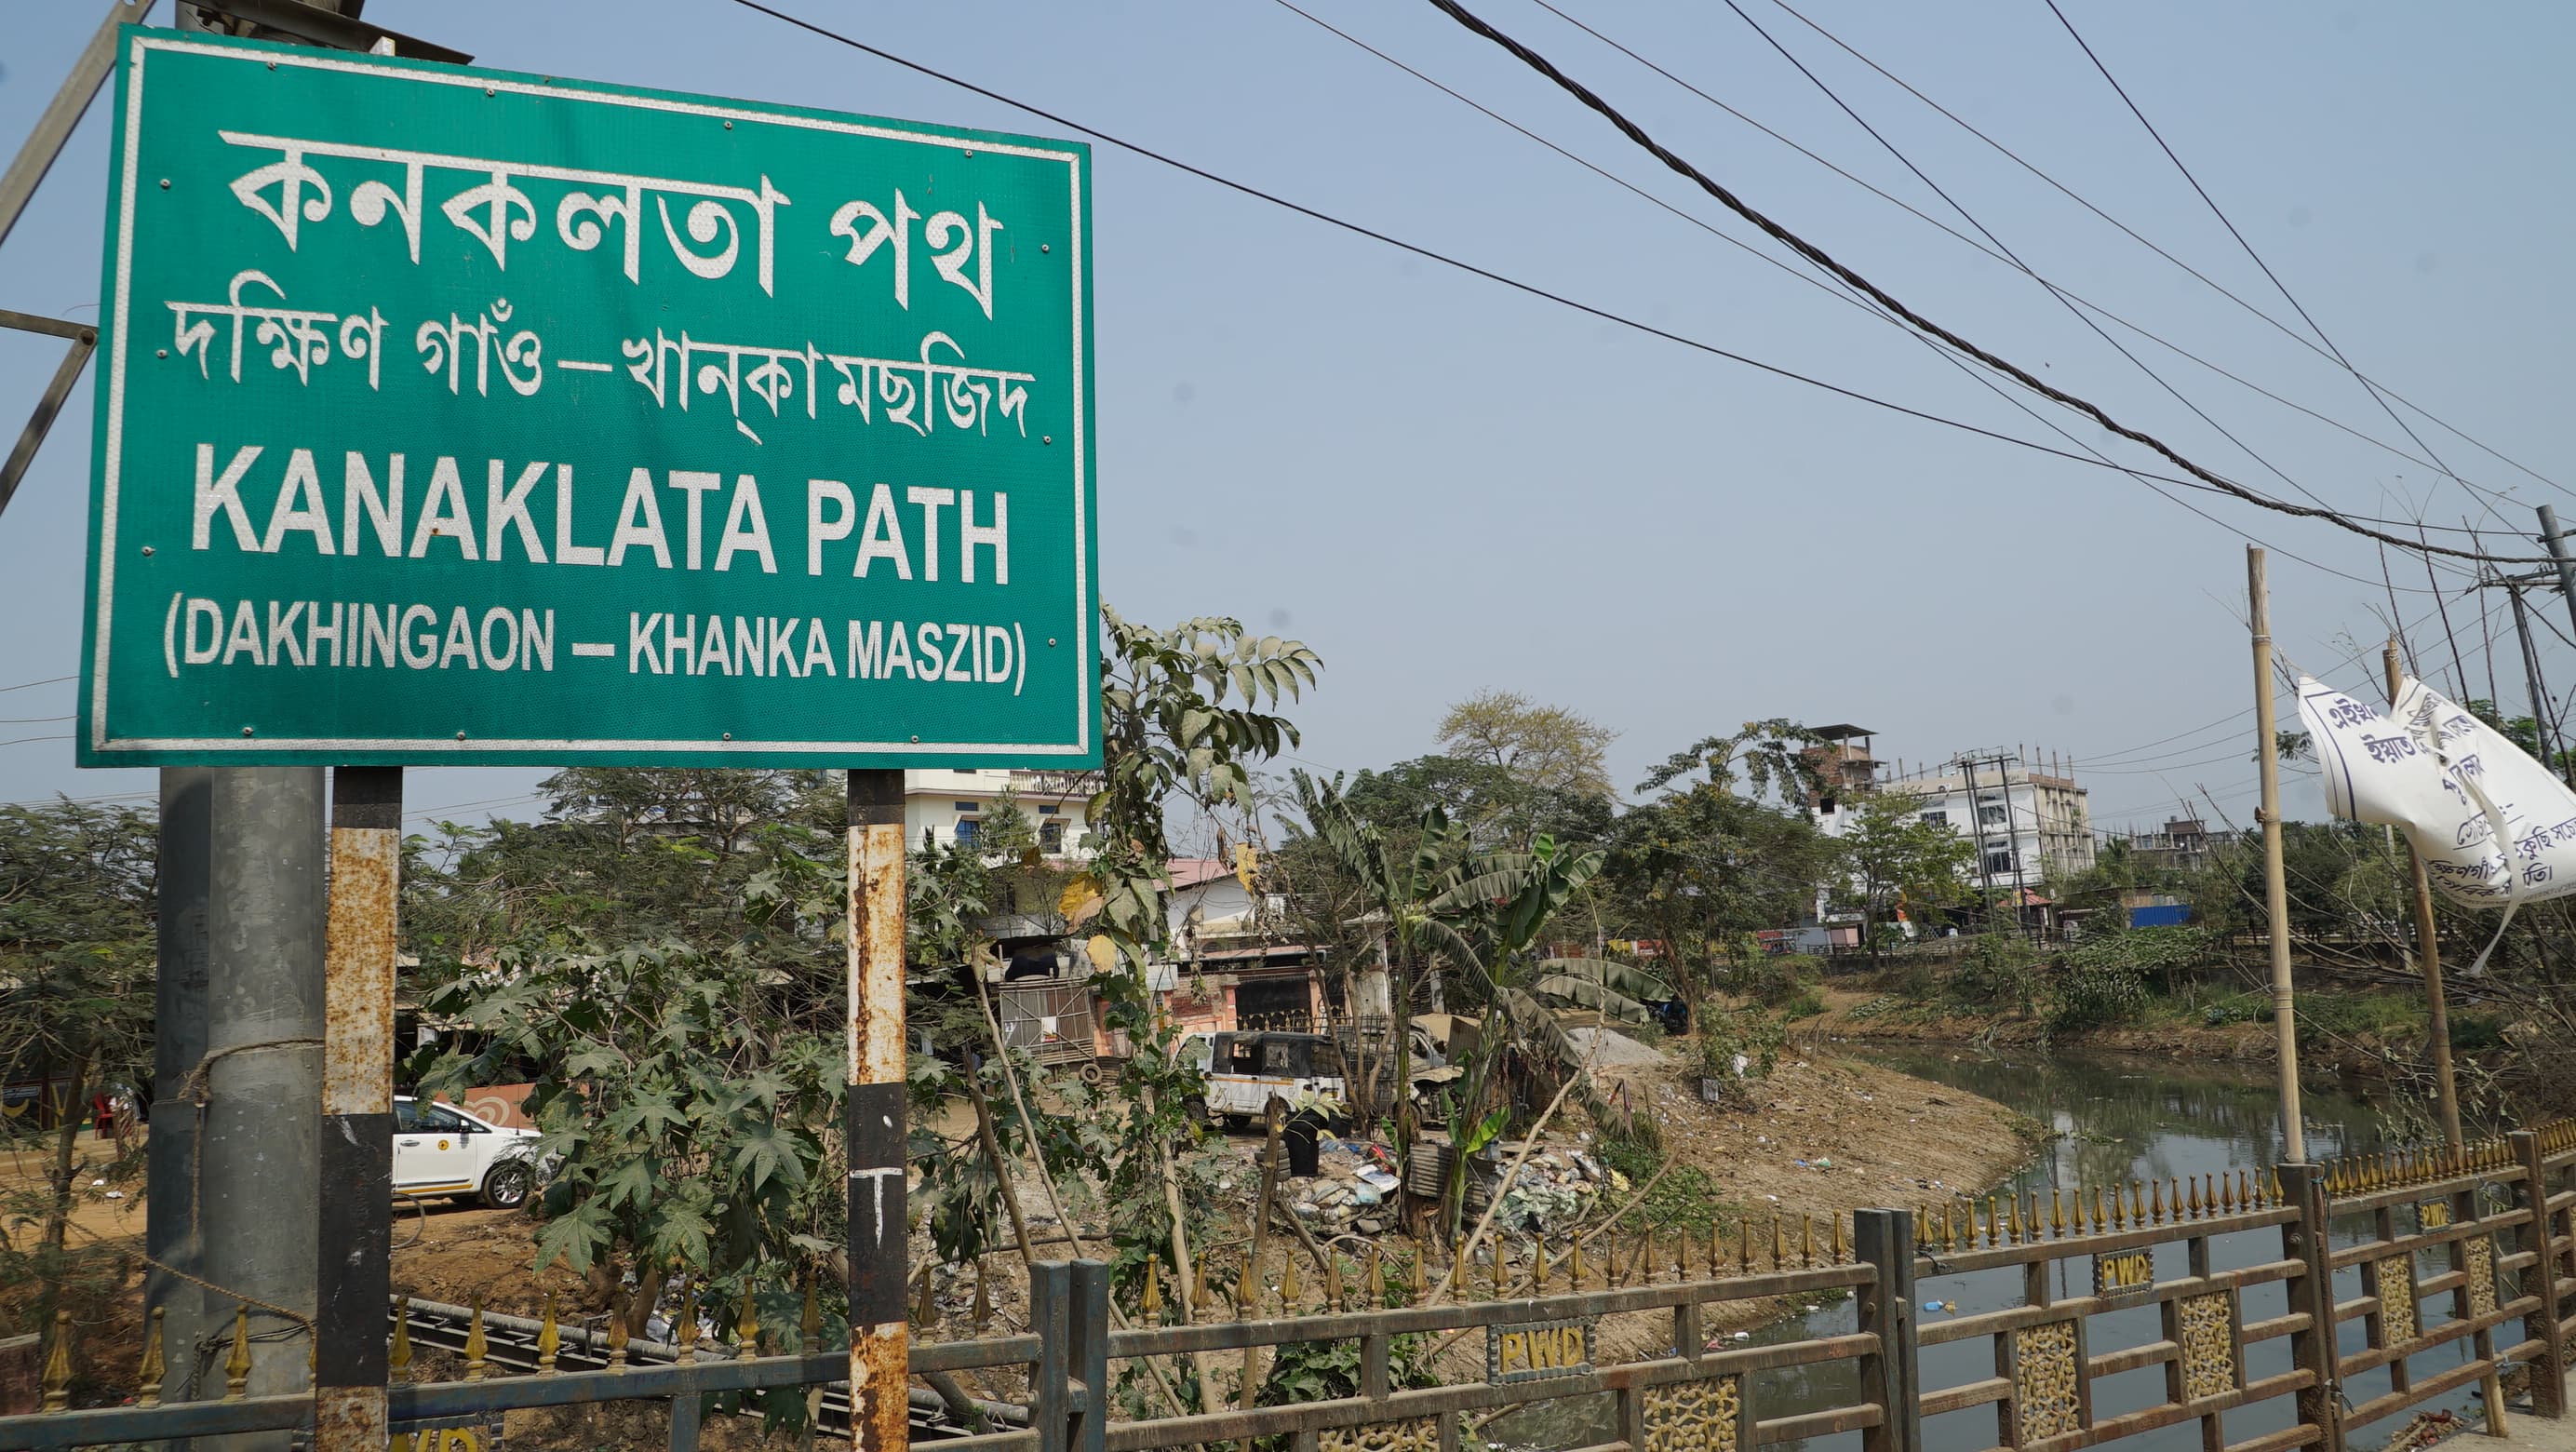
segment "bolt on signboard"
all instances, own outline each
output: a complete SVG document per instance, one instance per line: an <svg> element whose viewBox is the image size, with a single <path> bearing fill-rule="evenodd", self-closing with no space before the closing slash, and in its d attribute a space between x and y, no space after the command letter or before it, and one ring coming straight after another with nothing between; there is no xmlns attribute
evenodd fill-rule
<svg viewBox="0 0 2576 1452"><path fill-rule="evenodd" d="M1086 148L1072 144L321 51L133 30L125 39L110 199L79 758L86 764L578 762L722 765L1089 764L1097 759Z"/></svg>
<svg viewBox="0 0 2576 1452"><path fill-rule="evenodd" d="M83 766L332 764L335 782L325 1108L350 1150L325 1193L323 1230L352 1253L326 1259L321 1342L374 1349L317 1357L317 1439L331 1448L382 1445L386 1196L392 917L402 766L477 763L849 767L849 1241L854 1423L869 1452L905 1442L902 767L1098 764L1088 149L1072 143L129 27L119 38L78 747Z"/></svg>

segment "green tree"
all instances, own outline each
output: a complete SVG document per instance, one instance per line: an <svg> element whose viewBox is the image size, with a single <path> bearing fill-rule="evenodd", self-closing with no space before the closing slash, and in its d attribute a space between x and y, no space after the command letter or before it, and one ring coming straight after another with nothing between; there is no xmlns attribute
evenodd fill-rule
<svg viewBox="0 0 2576 1452"><path fill-rule="evenodd" d="M506 1065L530 1065L537 1080L527 1102L560 1166L545 1198L540 1257L589 1268L603 1292L630 1268L641 1283L627 1314L638 1320L674 1263L699 1291L755 1297L765 1324L793 1325L799 1276L832 1291L842 1280L842 994L846 859L836 777L788 772L739 781L564 774L551 822L446 832L424 859L415 924L437 953L430 1011L469 1030L414 1065L431 1087L471 1082ZM1295 727L1269 709L1315 681L1313 652L1214 618L1155 632L1104 610L1103 761L1090 811L1096 853L1082 880L1099 905L1091 947L1117 1029L1135 1048L1120 1097L1089 1101L1076 1086L1057 1086L1065 1112L1034 1116L1052 1168L1097 1170L1118 1206L1122 1274L1166 1244L1186 1262L1185 1217L1171 1146L1184 1133L1172 1028L1154 1013L1143 975L1164 950L1168 811L1250 801L1250 765L1295 743ZM915 860L913 954L975 954L974 921L995 908L996 871L1017 871L1006 822L993 852L926 852ZM917 1117L911 1148L942 1252L969 1255L989 1238L999 1169ZM960 1086L944 1062L914 1058L915 1094L934 1097Z"/></svg>
<svg viewBox="0 0 2576 1452"><path fill-rule="evenodd" d="M1435 735L1447 754L1498 768L1528 788L1607 798L1613 793L1605 762L1606 750L1618 732L1567 708L1540 704L1517 692L1487 690L1449 707Z"/></svg>
<svg viewBox="0 0 2576 1452"><path fill-rule="evenodd" d="M1640 792L1657 790L1704 769L1710 786L1731 793L1740 779L1750 788L1749 795L1757 800L1776 791L1782 802L1799 806L1822 785L1814 751L1834 744L1811 729L1784 717L1746 722L1735 734L1707 737L1673 754L1640 784Z"/></svg>
<svg viewBox="0 0 2576 1452"><path fill-rule="evenodd" d="M155 984L156 827L153 815L123 806L96 806L59 799L53 803L0 805L0 1083L38 1082L53 1109L43 1189L9 1193L0 1204L0 1280L39 1287L32 1329L49 1326L78 1258L65 1241L80 1182L98 1171L78 1154L77 1137L93 1093L149 1083ZM136 1166L122 1156L111 1171L122 1177ZM0 1121L0 1140L16 1135ZM32 1249L20 1237L35 1230Z"/></svg>
<svg viewBox="0 0 2576 1452"><path fill-rule="evenodd" d="M1974 846L1947 826L1924 820L1923 794L1886 787L1859 797L1839 841L1863 921L1863 939L1876 954L1881 940L1875 928L1882 915L1905 903L1918 911L1956 901L1962 895L1962 875L1973 862Z"/></svg>
<svg viewBox="0 0 2576 1452"><path fill-rule="evenodd" d="M1562 841L1601 841L1609 832L1614 804L1608 794L1532 784L1507 768L1485 760L1435 754L1356 774L1345 789L1353 812L1397 838L1406 836L1428 808L1436 806L1480 848L1524 847L1544 832Z"/></svg>
<svg viewBox="0 0 2576 1452"><path fill-rule="evenodd" d="M1836 848L1803 810L1735 794L1722 779L1687 779L1695 764L1668 775L1659 771L1641 790L1664 788L1662 795L1620 814L1611 833L1604 894L1609 915L1628 936L1649 937L1664 943L1675 983L1689 994L1696 1014L1716 980L1721 960L1735 958L1737 945L1757 929L1793 924L1813 908L1816 889L1834 869ZM1674 760L1696 764L1704 759L1696 750L1678 754ZM1800 758L1769 757L1774 772Z"/></svg>

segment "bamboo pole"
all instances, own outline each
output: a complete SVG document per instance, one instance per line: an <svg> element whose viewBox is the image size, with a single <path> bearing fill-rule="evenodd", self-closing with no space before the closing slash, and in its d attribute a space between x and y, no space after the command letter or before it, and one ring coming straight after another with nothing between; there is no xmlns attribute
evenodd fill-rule
<svg viewBox="0 0 2576 1452"><path fill-rule="evenodd" d="M2301 1111L2294 1002L2279 797L2278 741L2276 732L2272 637L2269 628L2264 549L2247 546L2250 616L2260 771L2260 820L2263 829L2268 927L2277 1047L2280 1102L2287 1162L2307 1163Z"/></svg>
<svg viewBox="0 0 2576 1452"><path fill-rule="evenodd" d="M2404 847L2410 875L2418 957L2425 984L2439 1121L2446 1145L2456 1149L2462 1144L2462 1132L2447 1024L2446 992L2442 975L2432 895L2425 866L2409 840ZM2386 643L2383 660L2386 686L2392 709L2397 702L2401 678L2398 642L2393 633Z"/></svg>

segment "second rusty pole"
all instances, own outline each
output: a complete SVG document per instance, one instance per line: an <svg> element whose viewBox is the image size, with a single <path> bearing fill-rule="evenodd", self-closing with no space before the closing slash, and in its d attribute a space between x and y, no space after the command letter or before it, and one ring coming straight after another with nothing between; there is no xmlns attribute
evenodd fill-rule
<svg viewBox="0 0 2576 1452"><path fill-rule="evenodd" d="M905 949L906 904L903 770L848 771L848 1094L847 1107L850 1376L854 1452L905 1452L909 1439L907 1326Z"/></svg>
<svg viewBox="0 0 2576 1452"><path fill-rule="evenodd" d="M316 1452L373 1452L388 1445L386 1311L390 1289L393 1117L392 1080L403 768L341 766L331 773L329 876L324 962L325 975L317 1311L313 1334Z"/></svg>

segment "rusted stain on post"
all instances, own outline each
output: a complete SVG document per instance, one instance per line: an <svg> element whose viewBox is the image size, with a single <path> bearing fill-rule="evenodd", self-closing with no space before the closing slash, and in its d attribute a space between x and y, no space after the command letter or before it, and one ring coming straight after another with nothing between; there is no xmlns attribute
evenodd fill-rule
<svg viewBox="0 0 2576 1452"><path fill-rule="evenodd" d="M858 1449L907 1449L909 1426L907 1334L902 1323L855 1332L850 1357L851 1384L853 1388L852 1430Z"/></svg>
<svg viewBox="0 0 2576 1452"><path fill-rule="evenodd" d="M904 775L899 769L848 772L848 1105L847 1109L850 1377L856 1452L901 1452L909 1446L908 1337L905 1321L906 1246L905 1079L905 841L903 821Z"/></svg>
<svg viewBox="0 0 2576 1452"><path fill-rule="evenodd" d="M331 880L326 932L325 1060L322 1094L325 1114L381 1114L390 1113L397 883L399 839L397 830L343 827L335 821L331 843Z"/></svg>
<svg viewBox="0 0 2576 1452"><path fill-rule="evenodd" d="M389 1292L392 1182L392 1074L402 773L399 768L340 767L333 772L329 899L325 939L325 1020L321 1112L318 1285L313 1354L316 1452L380 1452L387 1444L388 1355L384 1311Z"/></svg>
<svg viewBox="0 0 2576 1452"><path fill-rule="evenodd" d="M385 1391L382 1387L317 1387L314 1394L315 1448L382 1449L388 1445L389 1431Z"/></svg>

